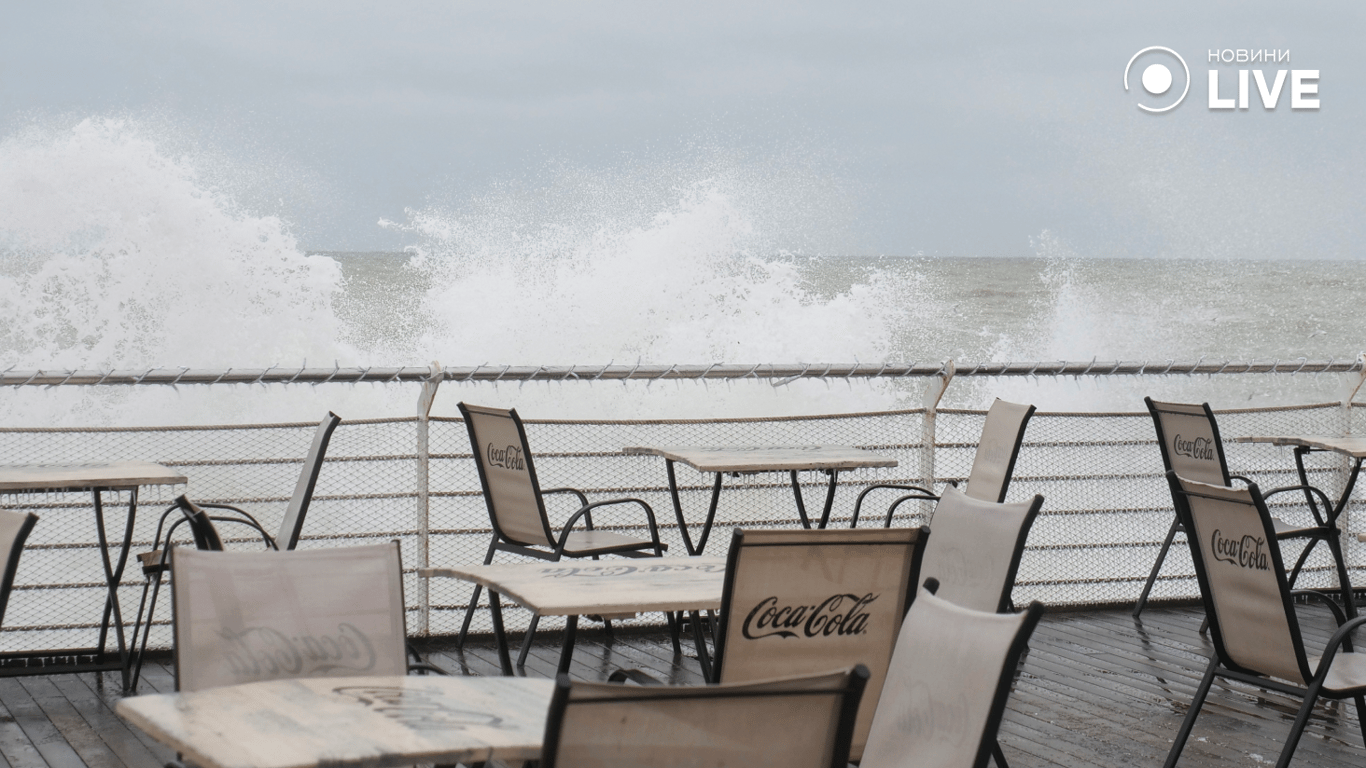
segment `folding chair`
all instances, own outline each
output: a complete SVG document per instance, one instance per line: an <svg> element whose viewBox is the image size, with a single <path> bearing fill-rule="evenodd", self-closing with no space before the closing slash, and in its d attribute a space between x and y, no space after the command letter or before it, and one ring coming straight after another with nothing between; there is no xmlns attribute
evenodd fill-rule
<svg viewBox="0 0 1366 768"><path fill-rule="evenodd" d="M0 624L3 619L16 574L19 561L25 543L39 517L30 513L20 513L0 509L0 552L4 552L5 560L4 569L0 577Z"/></svg>
<svg viewBox="0 0 1366 768"><path fill-rule="evenodd" d="M467 428L492 528L492 538L483 564L490 564L498 550L550 561L615 554L630 557L662 556L667 546L661 543L652 508L641 499L623 498L589 503L585 494L575 488L540 488L524 427L516 411L461 404L457 404ZM650 539L642 539L593 528L592 512L597 508L623 504L637 504L644 512ZM555 493L571 493L580 504L558 534L551 528L543 496ZM456 646L462 647L483 587L476 585L467 608ZM517 660L518 666L523 666L540 617L533 616ZM582 518L585 530L573 530Z"/></svg>
<svg viewBox="0 0 1366 768"><path fill-rule="evenodd" d="M937 505L931 521L934 538L926 544L920 573L939 582L938 596L958 605L980 611L1003 612L1010 610L1012 590L1029 531L1043 503L1043 496L1037 495L1027 502L1003 503L974 499L953 487L946 488Z"/></svg>
<svg viewBox="0 0 1366 768"><path fill-rule="evenodd" d="M176 687L180 692L272 679L372 675L404 675L411 669L441 671L429 664L408 665L400 546L397 541L372 545L277 552L235 552L172 548Z"/></svg>
<svg viewBox="0 0 1366 768"><path fill-rule="evenodd" d="M1006 615L961 607L932 593L933 579L929 580L909 610L900 630L885 683L875 706L861 768L912 766L919 768L983 768L993 754L1000 768L1007 766L996 740L1015 672L1044 608L1034 601L1023 612Z"/></svg>
<svg viewBox="0 0 1366 768"><path fill-rule="evenodd" d="M1004 502L1028 423L1035 411L1035 406L1011 403L996 398L987 413L965 490L968 496L985 501ZM865 497L875 490L890 489L908 492L892 503L884 517L884 527L890 527L897 508L904 502L912 500L937 500L941 497L926 487L892 484L877 484L864 489L857 498L850 527L856 527Z"/></svg>
<svg viewBox="0 0 1366 768"><path fill-rule="evenodd" d="M1208 403L1188 404L1157 402L1145 396L1145 402L1153 419L1165 471L1174 471L1184 478L1214 485L1231 486L1233 480L1250 483L1249 479L1229 472L1215 416ZM1289 583L1293 586L1309 555L1320 540L1326 542L1334 560L1349 615L1355 615L1350 580L1345 566L1336 519L1325 519L1318 506L1319 500L1328 511L1334 507L1323 491L1312 486L1293 485L1273 489L1262 495L1264 499L1289 491L1302 491L1305 495L1314 521L1313 525L1294 525L1273 517L1275 540L1308 539L1290 574ZM1183 531L1179 510L1175 515L1133 612L1135 618L1140 617L1176 534ZM1173 493L1173 506L1179 506L1178 497Z"/></svg>
<svg viewBox="0 0 1366 768"><path fill-rule="evenodd" d="M1256 686L1304 698L1276 766L1287 767L1318 698L1354 700L1364 741L1366 736L1366 654L1353 652L1350 635L1366 618L1349 619L1326 593L1315 590L1292 590L1284 569L1274 521L1266 508L1264 497L1254 483L1242 488L1196 482L1169 470L1167 475L1191 552L1215 651L1164 764L1169 768L1176 764L1216 676ZM1308 655L1292 600L1297 597L1317 597L1333 614L1338 627L1319 657Z"/></svg>
<svg viewBox="0 0 1366 768"><path fill-rule="evenodd" d="M869 672L861 666L836 672L740 684L678 687L634 687L597 683L571 683L566 675L558 676L548 715L541 765L545 768L688 768L695 766L750 768L843 768L848 764L851 735Z"/></svg>
<svg viewBox="0 0 1366 768"><path fill-rule="evenodd" d="M839 665L864 664L869 671L868 695L875 698L881 689L901 621L915 593L929 529L815 530L735 530L729 552L713 665L697 630L699 659L705 680L729 684L823 671ZM860 711L851 747L851 759L859 759L871 720L871 709ZM612 680L630 679L647 684L653 682L635 670L613 672ZM691 615L695 632L700 626L700 616Z"/></svg>

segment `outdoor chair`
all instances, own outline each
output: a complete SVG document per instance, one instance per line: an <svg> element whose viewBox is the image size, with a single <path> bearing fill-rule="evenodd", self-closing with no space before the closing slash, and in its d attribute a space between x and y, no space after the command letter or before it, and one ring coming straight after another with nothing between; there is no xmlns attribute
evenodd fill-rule
<svg viewBox="0 0 1366 768"><path fill-rule="evenodd" d="M871 710L872 722L860 768L898 768L905 765L920 768L983 768L992 755L1000 768L1007 766L996 739L1014 677L1029 640L1044 610L1036 601L1019 613L1001 614L962 607L933 594L934 580L930 578L905 617L879 699L869 698L862 709Z"/></svg>
<svg viewBox="0 0 1366 768"><path fill-rule="evenodd" d="M881 689L903 617L915 594L929 529L815 530L735 530L729 550L713 664L697 631L699 660L705 680L727 684L744 683L795 674L811 674L842 665L864 664L869 671L868 696L874 701ZM862 753L873 710L861 709L851 747L852 760ZM657 683L636 670L617 670L610 678L616 681L629 679L646 685ZM700 617L693 613L694 631L700 627Z"/></svg>
<svg viewBox="0 0 1366 768"><path fill-rule="evenodd" d="M5 555L4 573L0 575L0 624L2 624L9 597L13 587L19 561L26 541L39 518L31 513L20 513L0 509L0 551Z"/></svg>
<svg viewBox="0 0 1366 768"><path fill-rule="evenodd" d="M170 566L166 550L170 544L172 531L183 522L189 523L199 549L223 549L221 540L214 546L202 546L202 539L213 528L212 524L197 524L191 519L197 510L218 510L229 514L205 515L215 522L245 525L261 537L266 546L273 549L292 550L297 546L331 436L342 419L330 411L321 421L316 429L302 469L276 535L272 537L255 517L241 508L227 504L203 502L191 503L182 496L162 513L153 541L153 550L137 554L144 576L144 584L131 647L135 647L139 624L146 609L147 625L142 628L144 647L154 612L161 578ZM132 684L136 689L136 675ZM148 604L149 589L152 598Z"/></svg>
<svg viewBox="0 0 1366 768"><path fill-rule="evenodd" d="M1229 472L1215 416L1208 403L1188 404L1157 402L1145 396L1145 402L1152 416L1165 471L1174 472L1184 478L1214 485L1231 486L1234 479L1247 484L1249 479ZM1293 525L1273 516L1274 538L1278 541L1301 539L1308 540L1290 573L1289 583L1293 587L1310 554L1319 541L1325 541L1333 557L1348 613L1355 615L1350 580L1344 563L1339 530L1334 519L1325 519L1319 505L1328 511L1334 507L1323 491L1312 486L1293 485L1273 489L1263 494L1263 499L1292 490L1304 492L1314 525ZM1178 494L1173 493L1173 503L1177 510L1133 612L1135 619L1140 616L1176 534L1183 531Z"/></svg>
<svg viewBox="0 0 1366 768"><path fill-rule="evenodd" d="M633 687L612 684L571 682L566 675L559 675L549 709L543 747L542 768L688 768L695 766L749 768L844 768L848 762L853 725L869 674L863 666L821 674L715 686Z"/></svg>
<svg viewBox="0 0 1366 768"><path fill-rule="evenodd" d="M1003 612L1010 610L1012 590L1029 531L1043 503L1043 496L1037 495L1028 501L1005 503L975 499L955 488L945 488L930 522L935 535L926 545L921 567L922 575L939 581L938 596L958 605L980 611Z"/></svg>
<svg viewBox="0 0 1366 768"><path fill-rule="evenodd" d="M1028 423L1035 411L1034 405L1017 404L996 399L988 411L964 492L970 497L985 501L1004 502ZM865 498L873 491L887 489L906 492L891 504L884 517L884 527L890 527L897 508L906 501L917 500L937 501L941 496L927 487L893 484L877 484L864 489L857 498L850 526L856 528Z"/></svg>
<svg viewBox="0 0 1366 768"><path fill-rule="evenodd" d="M370 545L275 552L206 551L181 547L172 549L174 623L174 652L177 691L186 691L273 679L377 675L403 675L412 670L438 671L432 664L408 664L401 560L398 541Z"/></svg>
<svg viewBox="0 0 1366 768"><path fill-rule="evenodd" d="M1167 475L1190 549L1215 651L1164 764L1169 768L1176 764L1216 676L1304 698L1277 763L1278 768L1288 766L1317 699L1353 699L1362 735L1366 740L1366 654L1353 652L1350 635L1366 618L1349 619L1328 593L1315 590L1292 590L1284 569L1275 523L1256 484L1236 488L1199 482L1168 471ZM1319 656L1309 655L1293 603L1294 598L1315 598L1332 612L1338 627Z"/></svg>
<svg viewBox="0 0 1366 768"><path fill-rule="evenodd" d="M661 542L652 508L639 498L620 498L589 503L585 493L573 488L540 488L522 420L514 409L506 410L463 404L457 404L468 431L472 449L492 527L492 536L483 564L491 564L496 552L502 551L555 562L564 557L579 558L613 554L630 557L662 556L667 546ZM638 505L643 511L650 538L643 539L594 528L592 514L595 509L622 504ZM579 505L558 533L553 530L545 507L545 494L573 493ZM483 588L476 584L467 608L456 646L462 647ZM517 660L523 666L540 617L533 616ZM574 529L581 519L584 524L582 531Z"/></svg>

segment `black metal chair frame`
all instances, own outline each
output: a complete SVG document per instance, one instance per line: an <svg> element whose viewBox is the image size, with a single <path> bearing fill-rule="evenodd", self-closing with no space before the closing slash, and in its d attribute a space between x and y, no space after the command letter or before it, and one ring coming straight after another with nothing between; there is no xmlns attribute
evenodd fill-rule
<svg viewBox="0 0 1366 768"><path fill-rule="evenodd" d="M1338 651L1352 652L1351 633L1366 621L1366 617L1349 618L1334 602L1331 594L1319 590L1293 589L1286 575L1279 546L1271 546L1275 528L1263 495L1255 483L1249 483L1242 492L1247 494L1247 504L1253 507L1267 536L1270 567L1279 583L1282 603L1301 674L1309 684L1306 688L1272 678L1255 670L1242 667L1229 659L1216 602L1211 591L1205 563L1199 546L1188 539L1215 652L1199 685L1165 763L1165 768L1174 768L1216 677L1236 680L1253 686L1304 698L1285 743L1276 768L1288 766L1317 700L1323 698L1338 700L1352 698L1355 704L1362 736L1366 743L1366 687L1334 691L1324 691L1325 678ZM1308 656L1292 602L1292 598L1315 598L1330 610L1338 626L1323 651L1315 674L1308 665ZM1167 476L1180 520L1186 530L1195 530L1187 496L1203 497L1225 502L1230 500L1184 489L1175 471L1168 471Z"/></svg>
<svg viewBox="0 0 1366 768"><path fill-rule="evenodd" d="M2 623L17 572L19 561L26 541L38 520L38 516L31 513L4 512L4 514L15 517L23 517L16 528L14 538L8 542L8 549L5 553L5 562L3 574L0 574L0 623Z"/></svg>
<svg viewBox="0 0 1366 768"><path fill-rule="evenodd" d="M764 690L764 683L745 683L732 686L718 685L696 686L656 686L644 691L637 688L621 688L622 696L613 698L596 698L590 701L571 702L570 695L573 685L566 674L559 674L548 712L541 764L542 768L555 768L566 709L571 706L592 706L596 703L610 703L648 701L671 701L687 702L710 699L729 699L750 697L825 696L840 696L841 700L830 768L843 768L847 765L860 703L869 678L869 671L861 664L849 670L846 687L837 691L824 689ZM748 691L734 688L758 690Z"/></svg>
<svg viewBox="0 0 1366 768"><path fill-rule="evenodd" d="M1340 540L1341 533L1337 526L1338 515L1346 505L1337 508L1322 490L1306 483L1274 488L1262 494L1263 500L1288 491L1302 491L1316 526L1296 529L1275 534L1276 541L1308 539L1289 576L1289 584L1293 587L1309 556L1319 541L1326 543L1334 560L1348 616L1356 615L1350 579L1346 568ZM1249 485L1253 482L1246 476L1230 474L1216 418L1209 404L1163 404L1145 396L1145 403L1152 417L1165 473L1174 471L1168 451L1168 440L1160 419L1165 405L1178 405L1202 409L1211 429L1216 460L1223 476L1223 485L1231 487L1233 479ZM1139 618L1147 602L1175 536L1185 531L1180 514L1174 514L1172 522L1132 613L1134 618ZM1297 448L1296 460L1303 478L1302 452ZM1326 519L1319 507L1320 502L1330 514ZM1173 507L1179 506L1174 492ZM1178 415L1192 415L1182 412L1172 412Z"/></svg>
<svg viewBox="0 0 1366 768"><path fill-rule="evenodd" d="M597 560L600 555L612 554L627 557L661 557L668 546L660 542L657 524L652 508L643 500L635 498L610 499L590 503L583 491L568 487L542 489L537 479L533 458L522 420L515 409L502 410L472 406L462 402L458 406L467 429L492 529L492 536L483 564L490 565L496 553L500 551L556 562L565 557L590 557ZM555 543L549 552L538 544L519 541L506 533L500 525L485 463L486 459L476 432L472 412L480 415L511 419L515 426L526 471L533 489L536 508L547 540ZM643 508L651 539L581 551L566 551L566 546L576 524L582 519L586 531L594 531L592 513L596 508L632 503ZM545 494L573 494L581 505L568 519L557 535L552 529L544 502ZM476 585L471 596L457 641L457 647L463 647L483 586ZM518 655L517 666L524 666L540 617L533 615ZM678 634L674 616L669 615L675 649L679 650ZM572 652L572 637L566 643L566 653ZM610 632L610 622L604 622L606 627Z"/></svg>
<svg viewBox="0 0 1366 768"><path fill-rule="evenodd" d="M941 497L930 489L919 486L896 484L876 484L862 490L856 500L855 507L851 517L850 528L857 526L865 496L874 491L887 489L904 491L906 494L894 500L884 516L883 527L891 527L897 508L904 502L916 500L937 501ZM995 501L1004 502L1023 443L1024 434L1035 411L1035 406L1030 405L1020 422L1018 431L1003 480ZM983 434L987 433L990 425L984 422ZM991 414L990 409L986 417L990 420ZM956 486L956 481L948 484Z"/></svg>

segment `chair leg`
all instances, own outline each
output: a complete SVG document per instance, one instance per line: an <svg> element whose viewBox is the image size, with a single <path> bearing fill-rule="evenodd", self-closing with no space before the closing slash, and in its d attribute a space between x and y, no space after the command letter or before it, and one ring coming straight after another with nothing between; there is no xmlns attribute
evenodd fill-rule
<svg viewBox="0 0 1366 768"><path fill-rule="evenodd" d="M1216 656L1211 661L1194 697L1189 705L1188 712L1179 730L1163 768L1174 768L1182 750L1193 728L1195 721L1212 685L1218 669L1218 660Z"/></svg>
<svg viewBox="0 0 1366 768"><path fill-rule="evenodd" d="M665 615L670 628L670 633L675 657L681 656L682 652L680 639L682 615L681 613L667 612Z"/></svg>
<svg viewBox="0 0 1366 768"><path fill-rule="evenodd" d="M1281 755L1277 762L1277 768L1287 768L1311 714L1322 687L1322 675L1319 675L1310 685L1307 690L1302 705L1290 732L1286 737Z"/></svg>
<svg viewBox="0 0 1366 768"><path fill-rule="evenodd" d="M462 649L480 596L482 592L482 585L476 584L469 602L457 641L457 648Z"/></svg>
<svg viewBox="0 0 1366 768"><path fill-rule="evenodd" d="M130 675L128 693L135 693L140 677L140 672L143 664L150 626L152 622L162 574L157 573L154 585L150 577L145 580L144 587L128 648L130 653L135 654ZM150 606L147 606L149 587L151 591ZM144 607L147 611L145 624L144 620ZM141 628L141 641L139 644L139 630Z"/></svg>
<svg viewBox="0 0 1366 768"><path fill-rule="evenodd" d="M1171 526L1163 543L1132 614L1133 618L1138 618L1146 604L1151 590L1154 585L1166 556L1176 534L1180 529L1180 520L1174 516Z"/></svg>
<svg viewBox="0 0 1366 768"><path fill-rule="evenodd" d="M1357 695L1354 699L1360 729L1361 729L1363 740L1363 744L1366 744L1366 696L1361 695Z"/></svg>
<svg viewBox="0 0 1366 768"><path fill-rule="evenodd" d="M993 739L992 754L998 768L1008 768L1008 765L998 739Z"/></svg>
<svg viewBox="0 0 1366 768"><path fill-rule="evenodd" d="M1310 539L1305 545L1287 579L1288 586L1293 589L1298 577L1310 554L1318 542L1318 539Z"/></svg>

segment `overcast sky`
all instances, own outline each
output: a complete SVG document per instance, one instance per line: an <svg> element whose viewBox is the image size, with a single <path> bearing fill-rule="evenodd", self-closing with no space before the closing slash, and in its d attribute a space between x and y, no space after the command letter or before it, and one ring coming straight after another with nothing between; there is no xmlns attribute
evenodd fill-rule
<svg viewBox="0 0 1366 768"><path fill-rule="evenodd" d="M91 2L5 3L0 19L0 138L34 122L54 125L88 116L131 116L240 167L243 201L283 212L306 248L325 250L400 249L411 235L378 226L379 219L405 220L405 209L452 207L508 183L530 183L567 165L618 180L635 166L695 173L699 154L754 168L780 166L775 186L799 176L834 189L849 206L847 228L828 249L871 254L1028 255L1046 247L1083 255L1350 258L1366 257L1366 154L1361 145L1366 116L1366 7L1357 0L1318 2L1139 3L803 2L578 3L354 2L347 1ZM1236 92L1238 64L1210 64L1207 51L1224 48L1290 50L1290 62L1241 65L1253 69L1318 69L1320 110L1291 111L1287 92L1273 112L1261 108L1254 85L1250 110L1212 111L1207 106L1207 72L1217 68L1226 97ZM1148 46L1168 46L1183 56L1193 76L1186 102L1164 115L1145 114L1136 71L1126 94L1123 69L1134 53Z"/></svg>

